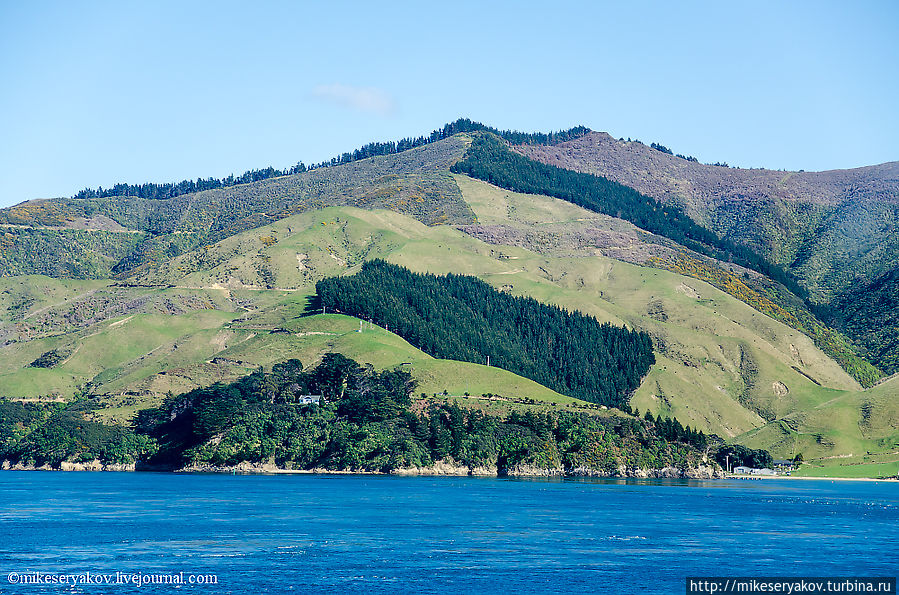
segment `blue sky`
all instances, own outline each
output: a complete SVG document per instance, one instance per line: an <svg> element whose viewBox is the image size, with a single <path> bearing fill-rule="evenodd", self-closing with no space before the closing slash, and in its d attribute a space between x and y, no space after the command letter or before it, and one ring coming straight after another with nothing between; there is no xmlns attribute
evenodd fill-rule
<svg viewBox="0 0 899 595"><path fill-rule="evenodd" d="M70 195L84 187L226 175L260 167L317 162L370 141L424 134L458 117L470 117L497 127L547 131L583 124L610 134L659 142L704 161L727 161L733 165L808 170L844 168L899 159L899 3L893 2L539 2L478 3L358 2L0 2L0 207L35 198Z"/></svg>

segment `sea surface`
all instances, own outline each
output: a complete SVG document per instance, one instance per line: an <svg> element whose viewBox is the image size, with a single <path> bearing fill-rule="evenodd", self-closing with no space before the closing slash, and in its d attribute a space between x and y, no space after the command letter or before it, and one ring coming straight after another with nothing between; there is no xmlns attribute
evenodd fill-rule
<svg viewBox="0 0 899 595"><path fill-rule="evenodd" d="M470 593L685 593L685 576L895 576L899 567L899 483L777 480L751 481L528 480L516 479L331 475L242 475L0 471L0 592L9 593ZM217 584L173 586L114 584L126 574L197 576ZM112 584L20 584L35 572L43 576L111 576Z"/></svg>

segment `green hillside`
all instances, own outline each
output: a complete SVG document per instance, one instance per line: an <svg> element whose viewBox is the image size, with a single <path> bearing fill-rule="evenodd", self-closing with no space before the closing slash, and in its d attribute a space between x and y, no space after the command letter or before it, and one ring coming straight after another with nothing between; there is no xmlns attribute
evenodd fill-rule
<svg viewBox="0 0 899 595"><path fill-rule="evenodd" d="M631 407L676 419L686 425L783 456L802 451L808 473L845 474L879 473L896 462L899 388L894 379L865 390L820 346L819 323L797 299L754 271L705 257L623 220L555 198L507 191L447 170L468 144L465 137L454 137L399 154L381 156L336 167L160 200L115 198L37 201L2 211L8 235L48 231L48 238L83 252L86 274L74 275L68 264L43 271L60 276L108 276L115 268L118 279L75 280L42 276L7 276L27 269L8 269L0 278L0 395L20 399L65 400L82 393L98 404L97 418L124 422L170 395L237 378L295 356L309 367L333 351L382 369L408 363L421 391L484 409L531 398L550 408L585 405L499 368L433 358L383 328L335 314L304 315L318 280L357 273L364 262L378 257L416 272L472 274L505 294L532 298L649 334L657 360L630 400ZM11 244L6 260L26 263L22 244ZM231 214L220 219L205 211L219 204ZM33 243L29 251L56 250L54 243ZM65 211L71 203L101 210ZM18 224L54 228L47 230L24 229ZM115 251L122 241L131 252ZM866 318L861 308L851 315Z"/></svg>
<svg viewBox="0 0 899 595"><path fill-rule="evenodd" d="M476 134L464 159L452 165L452 171L464 173L507 189L534 194L545 194L571 202L594 212L624 219L643 229L675 242L682 252L672 256L648 258L650 264L706 281L773 317L812 337L818 346L836 360L864 386L869 386L884 375L860 356L857 348L837 332L824 326L812 313L804 299L805 291L791 274L767 261L750 248L721 237L694 222L676 205L665 205L626 186L596 175L577 172L532 160L515 152L496 135Z"/></svg>
<svg viewBox="0 0 899 595"><path fill-rule="evenodd" d="M645 269L640 269L639 284L609 284L591 304L581 300L577 307L595 312L597 303L616 301L642 313L643 317L621 317L657 336L657 363L631 401L633 407L675 417L698 428L712 428L724 437L739 423L744 428L761 423L761 429L738 436L737 440L755 447L771 448L778 457L791 457L792 444L772 429L781 427L780 417L791 423L802 419L801 431L805 433L805 459L813 459L803 472L837 476L872 476L895 475L899 464L899 416L899 386L894 379L864 391L844 375L835 362L812 346L808 338L749 308L707 284L681 277L667 288ZM457 181L478 218L480 236L496 241L513 241L520 244L551 246L551 253L584 255L602 253L633 259L648 258L647 254L662 254L662 243L622 224L559 200L505 191L485 183L458 176ZM732 333L742 338L728 356L721 357L726 337ZM594 225L605 228L603 235L582 233ZM615 281L627 280L620 262ZM791 372L798 376L798 383L783 380ZM706 340L700 339L699 328L710 332ZM583 242L584 235L601 241ZM530 230L524 235L515 232L515 228ZM573 285L585 286L582 276ZM691 328L689 335L676 323ZM565 272L559 270L557 278L565 279ZM530 294L548 297L529 288ZM732 324L728 327L722 324L722 317ZM775 420L765 424L773 413Z"/></svg>
<svg viewBox="0 0 899 595"><path fill-rule="evenodd" d="M123 357L102 376L100 368L74 370L78 357L50 370L27 368L28 363L51 349L80 341L111 344L104 336L89 337L101 327L107 334L160 314L140 314L109 330L119 317L71 333L3 346L5 369L0 381L4 393L23 397L39 387L35 378L59 379L65 373L69 388L94 380L97 394L131 392L130 399L157 396L244 372L249 367L277 361L297 349L301 341L327 346L326 335L295 336L310 319L299 318L317 279L355 270L364 258L378 256L419 271L474 273L500 289L587 312L602 320L646 330L653 336L659 360L633 399L635 407L676 415L682 422L730 437L764 424L763 415L785 414L804 404L819 384L848 390L858 385L804 336L706 284L665 271L623 263L601 256L544 256L519 247L489 245L447 226L429 227L395 212L331 208L295 216L240 235L142 272L134 281L158 287L113 288L156 297L145 304L186 294L202 297L219 311L191 311L174 315L168 337L155 337L139 347L140 357ZM560 200L507 193L473 180L463 190L481 221L492 216L481 205L497 206L500 196L516 213L560 222L583 219L586 212ZM262 290L257 265L265 263L279 290ZM65 325L74 319L63 303L54 319ZM63 386L45 381L39 392L64 391ZM789 388L783 397L774 391L775 381ZM49 334L64 332L64 327L45 330ZM447 389L434 382L432 393ZM499 387L484 392L507 393ZM480 188L482 193L471 195L470 188ZM78 299L67 305L78 309Z"/></svg>
<svg viewBox="0 0 899 595"><path fill-rule="evenodd" d="M358 319L330 314L294 319L289 332L239 320L238 314L212 310L165 317L140 314L102 323L87 330L0 348L3 364L0 368L0 391L6 397L31 399L44 395L68 398L81 388L107 406L99 412L101 417L125 422L139 409L158 403L168 393L176 393L228 380L293 357L305 362L317 362L325 353L335 351L371 364L382 370L408 362L419 385L418 390L427 394L474 395L489 393L511 398L528 398L547 403L567 404L577 402L529 380L494 367L431 358L392 333L376 326L361 328ZM73 354L51 369L28 367L28 363L45 351L68 345Z"/></svg>
<svg viewBox="0 0 899 595"><path fill-rule="evenodd" d="M842 330L866 350L865 357L888 373L898 372L899 347L886 305L899 303L899 288L894 282L899 254L899 199L899 161L848 170L816 172L790 172L700 164L640 143L615 139L604 133L591 133L556 145L516 144L515 151L548 165L599 175L634 189L672 207L680 207L697 223L736 243L749 246L799 279L827 324Z"/></svg>
<svg viewBox="0 0 899 595"><path fill-rule="evenodd" d="M28 202L0 211L0 220L8 231L3 239L8 248L0 254L0 275L37 273L84 278L119 277L235 234L296 213L329 205L349 204L368 209L385 208L405 213L430 225L442 223L470 223L472 217L447 171L451 168L502 182L506 187L526 186L531 192L548 192L600 212L621 216L660 234L655 241L679 250L687 246L700 253L653 255L650 264L705 280L815 339L817 344L866 387L883 375L860 356L858 349L841 335L821 323L802 302L781 285L733 264L721 267L701 253L732 261L763 273L802 294L794 280L741 245L719 237L690 220L676 205L661 208L653 199L612 181L541 164L510 151L493 132L522 146L547 148L551 144L576 143L591 135L583 127L548 136L499 131L462 119L426 138L404 143L417 148L397 153L397 144L372 144L340 161L341 165L171 196L171 192L189 189L198 184L118 186L112 191L80 193L78 198ZM266 265L259 264L256 286L274 288ZM129 189L152 195L166 189L161 198L138 198L119 195ZM447 135L460 131L474 131L474 145L466 134ZM889 365L889 358L875 349L872 353ZM369 153L377 156L356 161ZM272 170L267 175L285 173Z"/></svg>
<svg viewBox="0 0 899 595"><path fill-rule="evenodd" d="M866 284L862 284L852 288L840 295L829 305L826 316L849 334L857 338L860 343L866 347L873 361L877 361L884 370L893 373L899 372L899 267Z"/></svg>
<svg viewBox="0 0 899 595"><path fill-rule="evenodd" d="M35 274L81 278L105 278L114 275L123 276L147 263L162 262L174 256L297 213L333 205L349 205L369 209L382 208L404 213L428 224L471 222L472 217L448 171L451 163L462 156L468 140L457 136L402 152L255 182L159 199L120 196L29 201L0 211L0 276Z"/></svg>
<svg viewBox="0 0 899 595"><path fill-rule="evenodd" d="M0 276L14 276L40 273L52 276L84 279L110 276L115 266L147 240L144 232L120 232L97 230L39 227L0 226Z"/></svg>
<svg viewBox="0 0 899 595"><path fill-rule="evenodd" d="M899 186L899 161L855 169L818 172L792 172L709 165L687 160L636 141L617 140L604 133L593 132L575 139L553 145L516 144L516 151L547 164L602 176L635 189L666 204L680 206L698 223L722 236L752 247L770 259L794 272L802 281L816 301L825 303L860 280L869 283L892 268L899 255L899 236L895 233L899 207L896 197Z"/></svg>
<svg viewBox="0 0 899 595"><path fill-rule="evenodd" d="M811 476L870 477L896 476L899 472L899 377L894 377L866 391L831 391L829 399L807 410L794 413L739 437L739 441L750 446L764 444L776 457L792 457L794 453L801 453L806 463L798 474Z"/></svg>

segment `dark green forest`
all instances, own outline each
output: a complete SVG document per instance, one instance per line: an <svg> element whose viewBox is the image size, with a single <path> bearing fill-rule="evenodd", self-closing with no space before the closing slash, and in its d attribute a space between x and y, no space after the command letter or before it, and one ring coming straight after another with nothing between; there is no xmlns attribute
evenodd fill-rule
<svg viewBox="0 0 899 595"><path fill-rule="evenodd" d="M318 367L305 372L297 359L276 365L270 374L260 371L228 385L217 385L168 399L162 407L141 413L139 427L157 441L160 449L150 462L169 466L198 465L228 466L244 461L270 461L285 468L377 471L430 466L437 461L450 461L470 467L511 471L520 466L615 473L621 465L648 468L693 466L701 460L699 451L682 441L664 439L657 433L655 424L633 418L593 416L567 412L547 414L513 412L504 417L491 416L450 403L432 403L416 413L410 407L414 384L409 373L399 369L378 371L337 354L327 354ZM299 397L308 394L322 395L319 404L301 405Z"/></svg>
<svg viewBox="0 0 899 595"><path fill-rule="evenodd" d="M684 426L675 418L668 417L662 418L660 414L658 418L655 418L650 411L646 411L644 418L647 421L654 424L657 432L664 440L682 442L702 446L707 445L707 439L702 431L691 429L690 426ZM635 415L639 418L639 411L635 411Z"/></svg>
<svg viewBox="0 0 899 595"><path fill-rule="evenodd" d="M633 189L600 176L577 172L537 162L513 151L499 137L489 134L477 134L463 160L453 165L451 171L477 178L506 189L522 193L546 195L568 201L593 211L626 220L645 230L668 238L696 252L755 270L782 284L797 296L807 299L807 292L786 272L749 249L718 237L715 233L697 224L677 207L663 204Z"/></svg>
<svg viewBox="0 0 899 595"><path fill-rule="evenodd" d="M365 262L360 272L352 276L329 278L318 282L311 310L318 311L323 308L370 320L395 332L423 351L437 358L483 363L490 357L491 364L534 380L561 393L582 399L628 410L627 400L655 360L651 340L647 334L598 322L595 318L498 291L475 277L454 274L439 276L419 274L381 260Z"/></svg>
<svg viewBox="0 0 899 595"><path fill-rule="evenodd" d="M68 404L41 405L32 403L24 404L0 399L0 459L38 466L46 464L57 465L63 461L83 462L97 460L107 463L133 463L152 455L155 451L155 442L149 437L120 426L112 426L86 419L85 415L96 409L97 404L87 399L82 398Z"/></svg>

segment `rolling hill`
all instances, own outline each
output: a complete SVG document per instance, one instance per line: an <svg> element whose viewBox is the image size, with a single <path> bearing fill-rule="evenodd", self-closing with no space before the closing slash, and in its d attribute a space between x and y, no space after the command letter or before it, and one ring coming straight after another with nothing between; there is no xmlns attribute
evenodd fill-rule
<svg viewBox="0 0 899 595"><path fill-rule="evenodd" d="M385 367L409 361L425 392L486 393L559 401L565 398L499 369L429 358L386 330L359 328L358 321L333 315L301 317L316 279L358 269L366 256L376 255L422 272L472 272L502 290L589 313L602 320L646 330L653 338L658 360L630 403L641 410L674 416L686 424L731 437L764 426L767 419L819 404L835 390L859 391L857 383L804 336L709 285L670 272L616 261L596 254L556 256L539 254L519 247L490 245L448 226L430 227L397 213L334 207L297 216L225 240L205 250L212 268L199 268L189 253L140 274L141 287L104 286L122 301L120 292L131 292L140 309L108 311L108 318L65 333L78 311L104 312L83 302L102 292L92 287L67 288L73 299L48 309L40 303L19 322L19 329L36 319L32 340L11 343L1 349L6 368L0 376L0 386L6 395L65 394L83 385L109 407L100 413L117 420L158 401L166 394L233 378L292 356L312 363L330 349ZM479 220L491 221L490 210L513 210L512 227L536 217L558 225L590 217L590 213L556 199L507 193L476 180L457 178ZM49 370L27 365L46 351L67 347L76 354ZM203 308L163 314L155 309L190 294ZM254 266L267 258L278 290L261 289ZM247 258L250 245L264 258ZM281 238L268 246L260 238ZM484 369L497 376L484 378Z"/></svg>
<svg viewBox="0 0 899 595"><path fill-rule="evenodd" d="M101 404L99 418L126 424L139 409L158 405L166 395L232 379L295 356L310 366L333 350L381 369L409 362L423 393L490 394L520 400L527 397L551 406L580 406L577 401L496 367L433 358L387 330L337 314L304 315L318 280L356 273L367 260L379 258L418 272L472 274L502 291L589 314L601 321L644 331L651 337L657 360L630 399L632 408L675 417L684 424L784 456L800 451L823 473L838 474L829 464L845 462L860 474L897 464L899 447L896 417L899 388L892 379L865 390L834 358L834 349L821 350L821 333L838 342L799 298L757 272L689 249L662 234L647 232L624 219L590 210L557 198L509 191L448 170L463 156L473 137L464 133L412 149L312 171L159 200L116 197L35 201L0 211L4 227L0 261L0 395L21 399L68 399L78 392ZM592 133L577 138L545 139L515 149L542 158L563 146L568 157L595 139ZM61 256L31 262L24 250ZM861 308L851 314L863 323L869 315ZM685 203L686 212L702 224L696 209ZM848 341L842 353L854 354Z"/></svg>

